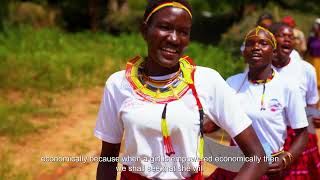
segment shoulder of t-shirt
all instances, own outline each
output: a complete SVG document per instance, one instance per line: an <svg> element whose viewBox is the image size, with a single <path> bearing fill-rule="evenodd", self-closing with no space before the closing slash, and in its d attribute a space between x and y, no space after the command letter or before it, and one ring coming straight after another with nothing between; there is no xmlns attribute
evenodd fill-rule
<svg viewBox="0 0 320 180"><path fill-rule="evenodd" d="M206 89L209 90L212 88L221 87L219 88L227 87L227 85L225 81L221 75L215 70L207 67L197 66L196 69L194 79L195 77L195 82L196 84L201 86L201 87Z"/></svg>
<svg viewBox="0 0 320 180"><path fill-rule="evenodd" d="M214 74L219 74L217 71L211 68L202 66L196 66L196 73L207 74L205 73Z"/></svg>
<svg viewBox="0 0 320 180"><path fill-rule="evenodd" d="M220 73L213 69L208 67L198 66L196 66L195 77L196 78L204 79L206 80L210 79L210 81L214 81L221 78L223 79L220 74Z"/></svg>
<svg viewBox="0 0 320 180"><path fill-rule="evenodd" d="M312 65L308 62L304 60L301 57L301 60L295 63L297 63L297 68L300 68L300 70L302 74L302 76L310 77L315 76L316 76L316 71L313 65Z"/></svg>
<svg viewBox="0 0 320 180"><path fill-rule="evenodd" d="M302 60L302 59L299 53L294 49L293 49L289 56L291 57L289 58L292 58L294 60ZM297 58L299 59L296 59Z"/></svg>
<svg viewBox="0 0 320 180"><path fill-rule="evenodd" d="M123 81L125 78L125 70L121 70L123 71L119 71L114 73L109 76L105 84L107 86L105 87L112 88L120 88L120 85L121 87Z"/></svg>
<svg viewBox="0 0 320 180"><path fill-rule="evenodd" d="M315 69L313 65L312 65L308 62L302 59L302 61L300 62L302 65L304 69L305 67L305 71L309 72L310 71L315 71Z"/></svg>
<svg viewBox="0 0 320 180"><path fill-rule="evenodd" d="M242 83L245 77L244 78L245 74L246 73L241 73L231 76L229 78L228 77L226 81L229 86L233 88L238 87L239 87L240 83Z"/></svg>

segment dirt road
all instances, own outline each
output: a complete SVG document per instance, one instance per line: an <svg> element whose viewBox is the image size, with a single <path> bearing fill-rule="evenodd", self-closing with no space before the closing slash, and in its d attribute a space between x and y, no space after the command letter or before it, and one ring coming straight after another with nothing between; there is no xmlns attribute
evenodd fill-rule
<svg viewBox="0 0 320 180"><path fill-rule="evenodd" d="M10 167L6 175L11 179L32 179L41 180L70 179L84 180L89 179L95 179L96 170L97 164L94 158L98 156L100 151L101 142L93 136L93 131L103 89L100 86L89 90L75 90L54 96L54 106L66 116L52 118L40 117L33 117L32 122L51 122L50 128L41 130L39 133L34 133L26 136L17 141L10 141L10 139L5 137L0 137L2 143L0 153L9 155L5 166ZM92 158L90 162L83 163L75 162L43 162L51 160L52 157L83 157ZM214 167L206 164L205 168L206 174L212 171Z"/></svg>
<svg viewBox="0 0 320 180"><path fill-rule="evenodd" d="M93 158L98 156L100 150L101 142L93 136L93 131L103 89L102 87L96 87L88 90L80 89L54 96L54 106L58 108L66 116L52 118L40 117L34 117L33 122L46 121L51 122L50 128L42 130L39 133L27 135L17 142L13 142L5 137L0 137L1 143L0 153L8 155L7 161L3 162L8 168L7 176L11 179L22 179L51 180L60 179L64 180L75 179L80 180L95 179L96 170L97 164ZM44 162L43 160L49 157L92 157L91 162L82 163L60 162ZM216 167L205 163L204 172L205 176L209 175ZM213 134L213 138L220 139L220 134Z"/></svg>

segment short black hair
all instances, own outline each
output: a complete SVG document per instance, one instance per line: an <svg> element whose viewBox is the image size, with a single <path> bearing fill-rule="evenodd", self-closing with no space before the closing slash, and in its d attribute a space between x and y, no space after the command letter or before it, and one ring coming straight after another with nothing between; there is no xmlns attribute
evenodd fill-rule
<svg viewBox="0 0 320 180"><path fill-rule="evenodd" d="M274 23L269 27L270 33L271 31L274 35L275 37L278 32L282 27L285 27L292 28L286 24L285 24L281 22L276 22L278 23Z"/></svg>
<svg viewBox="0 0 320 180"><path fill-rule="evenodd" d="M261 14L258 19L256 23L258 26L263 20L268 19L269 19L273 21L274 20L272 15L270 13L266 12L262 14Z"/></svg>
<svg viewBox="0 0 320 180"><path fill-rule="evenodd" d="M161 4L169 2L177 2L183 4L191 13L192 15L192 8L190 4L185 0L148 0L147 6L146 6L145 10L144 17L143 21L145 21L147 17L155 8Z"/></svg>

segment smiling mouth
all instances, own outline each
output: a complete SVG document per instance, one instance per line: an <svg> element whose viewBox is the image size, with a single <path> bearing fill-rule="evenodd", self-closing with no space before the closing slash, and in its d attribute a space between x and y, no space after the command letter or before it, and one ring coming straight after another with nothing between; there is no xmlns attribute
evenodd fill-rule
<svg viewBox="0 0 320 180"><path fill-rule="evenodd" d="M262 58L262 55L258 53L252 53L250 57L253 59L258 59Z"/></svg>
<svg viewBox="0 0 320 180"><path fill-rule="evenodd" d="M167 52L167 53L178 54L178 51L176 49L170 48L163 48L160 50Z"/></svg>

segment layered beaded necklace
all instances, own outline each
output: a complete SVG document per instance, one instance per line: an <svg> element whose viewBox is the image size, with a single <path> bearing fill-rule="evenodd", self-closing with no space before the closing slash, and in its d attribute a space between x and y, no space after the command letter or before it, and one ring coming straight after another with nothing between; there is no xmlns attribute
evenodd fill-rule
<svg viewBox="0 0 320 180"><path fill-rule="evenodd" d="M193 70L193 66L190 62L185 59L189 57L184 57L180 59L180 69L173 77L166 80L156 80L145 75L144 70L144 61L139 55L129 61L126 68L126 77L130 84L133 88L135 92L145 100L150 102L164 104L181 98L189 89L189 84L192 84L193 82L191 75L191 73Z"/></svg>
<svg viewBox="0 0 320 180"><path fill-rule="evenodd" d="M167 107L169 102L174 101L180 99L190 88L196 101L199 113L200 128L198 152L200 161L199 162L200 169L202 169L203 163L203 149L204 145L203 132L203 117L204 115L203 108L194 85L194 73L196 67L188 56L184 56L179 60L180 68L177 72L171 75L171 77L165 80L157 80L154 78L148 77L144 72L144 60L140 56L136 56L127 63L126 70L126 77L130 84L133 88L136 94L137 94L145 100L154 103L160 104L164 104L161 119L161 128L163 139L164 148L167 156L170 156L175 153L170 137L170 133L168 127L166 117ZM200 174L202 177L202 171Z"/></svg>
<svg viewBox="0 0 320 180"><path fill-rule="evenodd" d="M271 81L273 78L275 74L274 70L272 68L272 72L271 74L267 79L263 80L248 80L253 84L263 84L263 90L260 103L260 111L262 111L266 110L265 106L264 105L264 101L265 91L266 87L265 84Z"/></svg>

